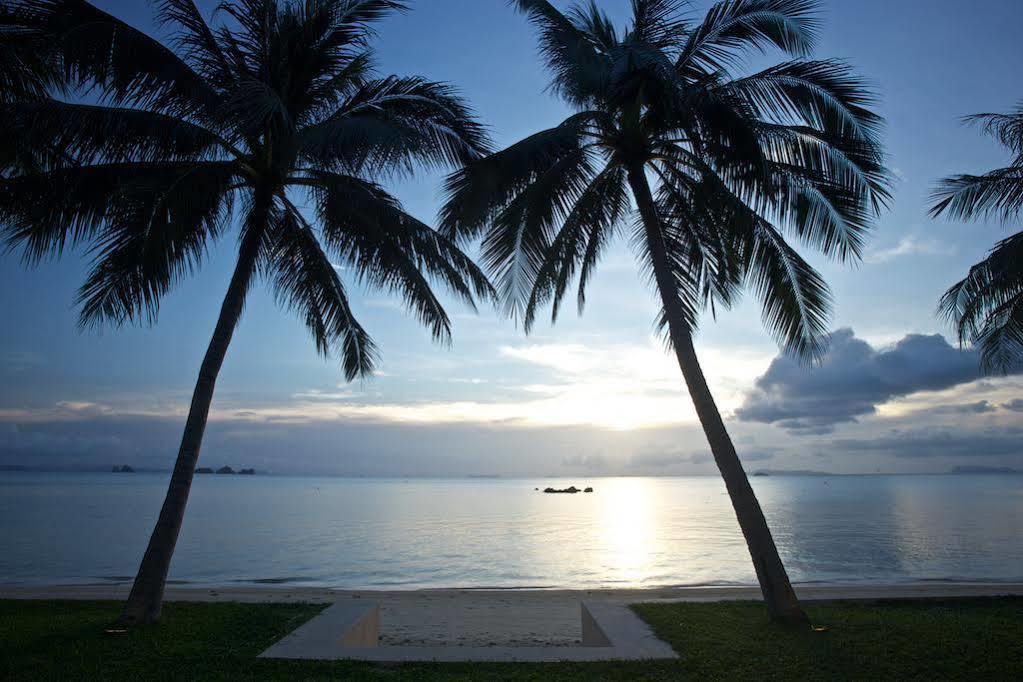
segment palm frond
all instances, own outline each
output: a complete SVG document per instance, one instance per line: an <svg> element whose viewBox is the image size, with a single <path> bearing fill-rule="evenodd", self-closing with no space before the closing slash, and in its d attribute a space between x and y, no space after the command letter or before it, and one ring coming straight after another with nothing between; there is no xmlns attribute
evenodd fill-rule
<svg viewBox="0 0 1023 682"><path fill-rule="evenodd" d="M492 219L530 184L550 170L566 157L577 154L585 143L584 133L594 117L589 113L583 113L571 117L558 126L532 135L506 149L472 162L449 176L445 183L445 201L440 212L441 231L452 238L466 240L478 237Z"/></svg>
<svg viewBox="0 0 1023 682"><path fill-rule="evenodd" d="M351 266L357 277L368 285L398 294L420 322L429 327L435 339L450 341L450 319L433 290L428 277L438 279L454 294L472 307L476 297L492 298L493 290L483 273L450 241L405 212L397 201L379 186L353 177L317 172L306 183L316 200L316 208L326 246L343 262Z"/></svg>
<svg viewBox="0 0 1023 682"><path fill-rule="evenodd" d="M60 159L65 163L113 163L134 161L151 162L210 158L230 152L230 147L215 133L180 118L143 110L68 103L50 99L25 101L0 106L0 113L11 128L11 140L0 143L0 147L15 145L35 150L52 149L54 159Z"/></svg>
<svg viewBox="0 0 1023 682"><path fill-rule="evenodd" d="M577 8L568 17L545 0L511 0L511 4L524 13L537 29L539 33L541 55L552 76L550 87L552 91L577 106L591 106L607 84L609 64L605 54L609 44L617 43L617 37L611 24L592 2L587 9Z"/></svg>
<svg viewBox="0 0 1023 682"><path fill-rule="evenodd" d="M808 126L823 132L875 143L882 126L882 119L868 108L877 101L873 91L865 81L854 74L848 65L838 60L800 60L781 63L745 77L735 79L721 85L719 89L740 98L760 120Z"/></svg>
<svg viewBox="0 0 1023 682"><path fill-rule="evenodd" d="M23 175L9 179L0 185L0 235L8 249L21 249L26 262L33 264L46 257L61 255L66 246L77 246L96 238L109 220L116 219L123 206L133 206L136 190L147 196L146 186L158 186L169 178L178 178L203 165L177 162L146 164L133 162L64 167L41 173ZM226 173L236 173L233 165L215 164Z"/></svg>
<svg viewBox="0 0 1023 682"><path fill-rule="evenodd" d="M557 224L566 219L595 176L593 154L587 148L579 148L572 153L565 155L529 183L495 215L492 227L484 237L481 247L481 262L496 284L506 313L516 318L523 313L531 294L538 274L555 237Z"/></svg>
<svg viewBox="0 0 1023 682"><path fill-rule="evenodd" d="M985 134L992 136L1018 156L1023 156L1023 103L1013 111L1007 114L1001 113L985 113L972 115L965 118L966 123L979 125ZM1019 161L1015 165L1022 165Z"/></svg>
<svg viewBox="0 0 1023 682"><path fill-rule="evenodd" d="M678 49L688 31L688 26L684 19L684 12L689 6L688 0L632 0L632 12L633 20L632 33L636 41L669 53Z"/></svg>
<svg viewBox="0 0 1023 682"><path fill-rule="evenodd" d="M951 287L943 296L939 305L939 313L956 326L960 344L973 343L982 353L982 366L985 371L1006 371L1014 367L1023 355L1023 345L1020 334L1023 330L1023 233L1018 233L999 242L984 260L972 267L966 277Z"/></svg>
<svg viewBox="0 0 1023 682"><path fill-rule="evenodd" d="M740 283L749 285L761 301L764 323L787 350L803 360L817 361L824 353L832 303L830 291L820 274L791 247L776 228L708 169L696 180L687 180L687 174L667 165L662 197L666 210L666 235L679 234L681 238L669 243L676 268L685 273L684 283L692 280L703 301L729 306L736 300Z"/></svg>
<svg viewBox="0 0 1023 682"><path fill-rule="evenodd" d="M30 20L23 16L23 10L12 3L5 2L0 5L0 103L43 98L62 88L63 84L59 66L47 48L47 38L32 25Z"/></svg>
<svg viewBox="0 0 1023 682"><path fill-rule="evenodd" d="M325 356L337 355L340 359L347 380L370 377L378 361L378 350L367 332L356 319L350 307L347 292L335 268L319 244L315 232L294 206L288 203L273 227L263 268L268 274L271 288L282 307L299 311L312 335L318 351Z"/></svg>
<svg viewBox="0 0 1023 682"><path fill-rule="evenodd" d="M302 23L312 24L310 15L317 15L323 18L327 28L323 32L319 48L328 49L345 48L349 46L366 46L374 33L374 25L389 16L409 9L408 3L401 0L322 0L315 3L307 3L303 10Z"/></svg>
<svg viewBox="0 0 1023 682"><path fill-rule="evenodd" d="M183 278L201 265L208 246L221 235L231 208L231 189L237 177L234 164L206 163L188 166L154 168L148 173L136 173L121 185L89 249L93 259L93 268L78 294L81 325L115 324L155 322L161 298Z"/></svg>
<svg viewBox="0 0 1023 682"><path fill-rule="evenodd" d="M297 137L301 153L309 160L341 173L367 173L377 177L396 172L411 173L417 166L438 167L471 163L490 150L486 132L450 86L421 79L389 77L365 83L347 99L343 107L325 121L305 128Z"/></svg>
<svg viewBox="0 0 1023 682"><path fill-rule="evenodd" d="M991 171L982 175L956 175L941 180L937 188L932 194L933 205L929 212L935 217L944 215L961 220L996 217L1006 221L1018 217L1023 209L1023 167L1012 166Z"/></svg>
<svg viewBox="0 0 1023 682"><path fill-rule="evenodd" d="M701 73L726 70L736 64L744 50L762 50L772 46L796 57L803 57L811 52L817 40L818 20L816 13L817 3L813 0L724 0L714 5L707 13L702 23L692 29L678 59L679 69Z"/></svg>
<svg viewBox="0 0 1023 682"><path fill-rule="evenodd" d="M828 325L833 304L831 293L823 277L793 249L775 229L765 221L756 221L748 278L755 292L761 299L764 323L786 350L803 361L818 362L827 350Z"/></svg>
<svg viewBox="0 0 1023 682"><path fill-rule="evenodd" d="M603 169L576 200L562 226L546 251L543 262L537 270L523 317L524 330L528 333L534 324L538 309L550 301L552 305L552 324L556 321L562 300L573 277L579 272L578 299L580 314L585 302L585 288L601 255L630 209L629 197L626 188L624 171L619 165L611 164Z"/></svg>
<svg viewBox="0 0 1023 682"><path fill-rule="evenodd" d="M156 7L156 17L162 23L177 29L175 44L184 60L191 65L206 81L223 87L232 80L233 76L231 65L222 47L217 41L216 35L195 4L194 0L158 0Z"/></svg>
<svg viewBox="0 0 1023 682"><path fill-rule="evenodd" d="M217 101L217 94L204 79L171 50L149 36L83 0L15 0L27 25L41 33L72 84L98 90L100 95L120 105L127 105L171 114L210 117Z"/></svg>
<svg viewBox="0 0 1023 682"><path fill-rule="evenodd" d="M687 170L668 162L655 169L661 181L656 199L659 215L663 216L662 232L670 263L673 267L687 269L686 279L696 281L701 307L715 311L718 307L729 308L738 300L748 264L742 249L743 239L735 234L734 220L749 220L753 211L740 198L721 185L721 179L711 173L695 176Z"/></svg>

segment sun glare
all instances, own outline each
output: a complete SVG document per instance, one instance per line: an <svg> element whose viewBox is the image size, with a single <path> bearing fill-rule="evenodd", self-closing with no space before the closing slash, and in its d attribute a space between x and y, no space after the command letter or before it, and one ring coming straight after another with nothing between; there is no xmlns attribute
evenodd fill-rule
<svg viewBox="0 0 1023 682"><path fill-rule="evenodd" d="M604 568L609 579L616 583L633 584L642 583L649 573L654 562L656 521L653 517L650 501L649 480L635 478L621 478L604 480L601 485L600 510L600 526Z"/></svg>

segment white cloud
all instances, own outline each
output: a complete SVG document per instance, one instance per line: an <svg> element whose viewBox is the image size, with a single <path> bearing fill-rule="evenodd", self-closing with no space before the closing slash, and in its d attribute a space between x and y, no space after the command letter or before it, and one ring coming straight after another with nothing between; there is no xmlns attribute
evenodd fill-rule
<svg viewBox="0 0 1023 682"><path fill-rule="evenodd" d="M506 380L499 382L491 398L485 389L495 383L472 375L448 377L447 382L475 387L472 399L388 399L340 384L336 389L309 389L296 392L283 402L253 404L235 400L215 400L210 420L297 424L343 420L421 424L508 424L527 427L590 426L620 431L696 423L696 416L675 359L657 338L650 337L645 344L575 344L541 343L500 347L497 351L507 369ZM699 353L720 409L727 414L739 406L755 377L765 371L773 355L740 351L724 351L708 348ZM63 401L46 410L0 410L0 420L74 420L87 416L160 416L185 415L187 404L144 406L136 402L119 403L113 407L81 401ZM531 382L519 379L528 369ZM543 379L536 380L538 369Z"/></svg>
<svg viewBox="0 0 1023 682"><path fill-rule="evenodd" d="M916 234L911 234L904 237L894 246L887 248L871 249L865 257L866 262L873 264L883 264L899 258L916 255L924 255L935 256L952 255L956 252L952 247L933 238L923 237Z"/></svg>
<svg viewBox="0 0 1023 682"><path fill-rule="evenodd" d="M446 423L514 424L525 426L594 426L618 430L626 430L695 422L695 414L675 360L655 338L645 344L598 346L578 344L536 344L500 347L500 356L549 370L548 380L513 386L512 397L500 400L462 400L411 402L369 402L346 392L334 394L313 390L295 395L295 404L221 413L221 417L295 422L347 419L427 424ZM720 408L727 412L738 406L756 375L765 370L772 356L739 352L725 352L709 349L702 353L704 368L716 393ZM454 378L455 382L477 384L483 380Z"/></svg>
<svg viewBox="0 0 1023 682"><path fill-rule="evenodd" d="M357 397L356 393L344 390L334 392L324 391L315 389L311 389L306 391L293 394L293 398L301 400L310 400L314 401L327 400L350 400Z"/></svg>

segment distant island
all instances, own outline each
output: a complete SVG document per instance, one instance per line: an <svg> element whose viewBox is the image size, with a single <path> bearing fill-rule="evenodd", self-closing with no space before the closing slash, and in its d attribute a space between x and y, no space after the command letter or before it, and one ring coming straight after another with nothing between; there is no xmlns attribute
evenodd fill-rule
<svg viewBox="0 0 1023 682"><path fill-rule="evenodd" d="M1023 474L1023 470L1001 466L969 465L961 465L955 467L947 473L952 474Z"/></svg>
<svg viewBox="0 0 1023 682"><path fill-rule="evenodd" d="M112 468L112 473L135 473L135 470L131 466L127 465L114 465Z"/></svg>
<svg viewBox="0 0 1023 682"><path fill-rule="evenodd" d="M195 473L200 474L238 475L254 475L258 472L253 468L245 468L235 471L232 467L225 465L215 470L209 467L202 467L196 468Z"/></svg>
<svg viewBox="0 0 1023 682"><path fill-rule="evenodd" d="M819 471L815 470L795 469L790 470L768 469L762 469L752 472L752 476L760 477L765 476L828 476L839 475L832 472Z"/></svg>

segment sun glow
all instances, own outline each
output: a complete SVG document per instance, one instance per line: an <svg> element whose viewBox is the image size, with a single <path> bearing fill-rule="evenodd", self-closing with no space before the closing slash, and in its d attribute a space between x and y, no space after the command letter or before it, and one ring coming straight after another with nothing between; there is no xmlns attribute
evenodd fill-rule
<svg viewBox="0 0 1023 682"><path fill-rule="evenodd" d="M314 421L336 419L353 419L408 423L502 423L526 426L596 426L619 431L695 422L696 416L677 365L658 340L651 338L646 345L588 346L577 344L541 344L501 347L500 356L545 370L544 383L524 383L513 387L510 398L499 400L465 400L418 402L374 402L347 390L337 393L300 392L294 395L296 402L284 406L223 413L219 416L257 420ZM725 413L738 406L754 378L766 368L772 356L768 354L726 353L707 348L700 355L720 407Z"/></svg>

